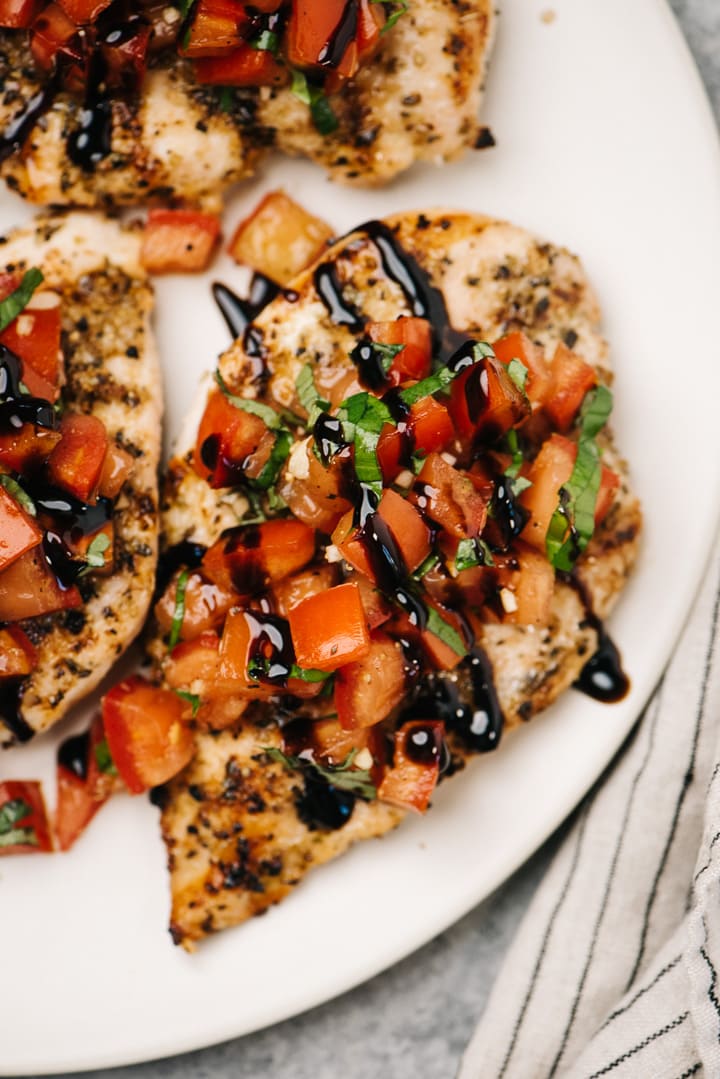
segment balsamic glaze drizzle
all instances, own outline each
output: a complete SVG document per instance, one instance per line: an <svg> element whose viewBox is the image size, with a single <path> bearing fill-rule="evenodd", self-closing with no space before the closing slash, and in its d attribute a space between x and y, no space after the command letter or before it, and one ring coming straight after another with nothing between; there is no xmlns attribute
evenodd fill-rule
<svg viewBox="0 0 720 1079"><path fill-rule="evenodd" d="M335 324L347 326L352 333L360 333L364 329L365 321L364 317L351 302L345 299L335 263L327 262L317 267L314 274L314 283L319 297L326 308L331 319Z"/></svg>
<svg viewBox="0 0 720 1079"><path fill-rule="evenodd" d="M0 681L0 718L19 743L26 743L32 739L36 732L25 720L21 715L20 708L25 679L7 679Z"/></svg>
<svg viewBox="0 0 720 1079"><path fill-rule="evenodd" d="M573 686L586 695L603 703L616 703L626 696L630 688L630 680L622 667L622 661L619 651L607 632L603 623L593 611L591 599L584 584L575 573L557 575L574 589L583 603L585 623L595 630L598 640L595 653L589 658Z"/></svg>
<svg viewBox="0 0 720 1079"><path fill-rule="evenodd" d="M244 334L254 319L280 292L279 286L262 274L255 273L251 280L249 296L244 300L223 283L215 282L212 286L213 296L234 340Z"/></svg>
<svg viewBox="0 0 720 1079"><path fill-rule="evenodd" d="M331 36L321 49L316 60L322 67L335 68L339 66L350 43L356 38L359 14L359 5L358 0L346 0L341 17Z"/></svg>
<svg viewBox="0 0 720 1079"><path fill-rule="evenodd" d="M86 731L77 735L69 737L62 742L58 750L57 757L58 764L80 779L85 780L88 774L90 739L90 732Z"/></svg>
<svg viewBox="0 0 720 1079"><path fill-rule="evenodd" d="M42 115L51 107L59 87L59 79L57 73L49 79L46 85L35 94L11 120L0 136L0 163L19 151L35 125Z"/></svg>

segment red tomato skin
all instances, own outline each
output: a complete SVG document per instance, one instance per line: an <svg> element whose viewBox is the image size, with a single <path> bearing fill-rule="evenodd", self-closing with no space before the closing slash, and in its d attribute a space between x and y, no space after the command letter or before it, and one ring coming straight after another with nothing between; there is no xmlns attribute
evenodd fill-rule
<svg viewBox="0 0 720 1079"><path fill-rule="evenodd" d="M199 83L209 85L238 86L263 86L284 85L288 80L288 70L280 64L269 51L256 49L243 43L227 55L197 59L194 64L195 77Z"/></svg>
<svg viewBox="0 0 720 1079"><path fill-rule="evenodd" d="M195 749L194 736L187 723L190 706L170 690L158 688L140 677L136 676L120 682L110 690L103 700L103 722L110 751L120 776L130 792L136 794L167 781L179 772L192 758Z"/></svg>
<svg viewBox="0 0 720 1079"><path fill-rule="evenodd" d="M0 0L0 27L12 29L21 29L28 28L31 24L40 7L40 0Z"/></svg>
<svg viewBox="0 0 720 1079"><path fill-rule="evenodd" d="M108 446L107 430L101 420L90 414L64 413L60 426L61 439L50 455L47 464L48 474L51 482L61 487L85 502L93 501L100 482Z"/></svg>
<svg viewBox="0 0 720 1079"><path fill-rule="evenodd" d="M42 542L42 531L35 522L4 487L0 486L0 572L28 551Z"/></svg>
<svg viewBox="0 0 720 1079"><path fill-rule="evenodd" d="M366 332L372 341L390 345L403 345L402 349L393 359L388 372L388 378L391 385L396 386L407 380L419 381L430 374L432 354L432 328L427 319L413 317L402 317L394 321L373 323L368 324Z"/></svg>
<svg viewBox="0 0 720 1079"><path fill-rule="evenodd" d="M288 617L292 639L298 663L303 668L333 671L343 665L363 658L370 650L370 639L367 624L358 589L355 585L345 583L308 598L291 610Z"/></svg>
<svg viewBox="0 0 720 1079"><path fill-rule="evenodd" d="M234 590L239 596L257 594L268 584L282 579L304 568L315 555L315 535L313 529L302 522L291 518L267 521L256 527L245 528L241 527L225 535L208 549L203 558L201 570L206 578L229 592Z"/></svg>
<svg viewBox="0 0 720 1079"><path fill-rule="evenodd" d="M193 468L201 478L205 479L213 489L236 485L244 476L244 461L255 452L268 429L263 419L235 407L219 389L210 394L200 423L192 460Z"/></svg>
<svg viewBox="0 0 720 1079"><path fill-rule="evenodd" d="M157 209L149 212L143 235L141 251L141 262L148 273L197 272L204 270L208 264L214 248L220 236L220 222L217 215L194 211Z"/></svg>
<svg viewBox="0 0 720 1079"><path fill-rule="evenodd" d="M37 844L18 844L11 847L0 847L0 856L27 853L41 853L53 851L53 843L48 816L40 783L36 781L11 780L0 783L0 808L9 802L19 800L30 806L30 813L15 824L16 828L32 828L37 838Z"/></svg>
<svg viewBox="0 0 720 1079"><path fill-rule="evenodd" d="M426 811L439 777L441 747L445 729L442 720L413 720L402 725L395 734L394 758L392 767L387 769L378 788L378 796L380 800L421 813ZM427 735L427 760L417 760L413 754L411 739L418 736L420 731Z"/></svg>
<svg viewBox="0 0 720 1079"><path fill-rule="evenodd" d="M37 666L37 652L27 636L20 626L12 624L0 629L0 681L4 678L15 678L27 676Z"/></svg>
<svg viewBox="0 0 720 1079"><path fill-rule="evenodd" d="M586 394L597 385L597 376L593 367L561 342L557 347L550 368L551 383L544 404L545 413L555 429L563 433L569 431L575 420Z"/></svg>
<svg viewBox="0 0 720 1079"><path fill-rule="evenodd" d="M406 682L405 667L401 646L385 634L378 631L372 635L369 653L361 660L343 666L336 672L334 698L339 723L346 731L372 726L386 718L403 700Z"/></svg>
<svg viewBox="0 0 720 1079"><path fill-rule="evenodd" d="M232 52L243 44L242 32L249 24L245 5L237 0L200 0L195 9L187 40L179 49L181 55L192 58L209 57L221 57Z"/></svg>
<svg viewBox="0 0 720 1079"><path fill-rule="evenodd" d="M23 361L23 380L33 395L52 401L56 400L59 394L61 317L59 304L49 307L33 307L32 303L0 335L0 342Z"/></svg>

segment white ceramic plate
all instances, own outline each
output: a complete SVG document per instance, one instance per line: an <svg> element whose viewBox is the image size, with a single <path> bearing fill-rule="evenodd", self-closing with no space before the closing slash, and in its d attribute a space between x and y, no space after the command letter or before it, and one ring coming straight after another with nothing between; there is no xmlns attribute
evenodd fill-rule
<svg viewBox="0 0 720 1079"><path fill-rule="evenodd" d="M313 874L285 903L265 917L204 944L193 958L174 948L165 930L169 900L155 810L143 799L118 798L105 809L76 849L67 856L6 859L0 867L2 1006L0 1010L0 1073L7 1075L48 1073L129 1063L188 1050L257 1029L329 999L398 960L465 913L517 867L573 807L619 746L660 674L698 586L715 527L720 487L720 374L716 326L720 237L720 173L714 125L693 65L667 7L659 0L505 0L485 116L498 137L498 148L443 170L420 168L387 190L367 193L333 187L309 164L279 161L236 199L228 219L232 223L267 188L281 184L340 230L388 211L442 204L505 216L581 253L603 302L617 373L615 427L645 506L646 530L640 565L610 625L634 684L624 703L608 708L570 692L560 704L439 791L433 813ZM158 322L166 372L169 430L175 432L193 396L197 376L226 344L225 331L202 279L160 281ZM47 740L1 758L3 774L52 779L52 747ZM19 201L1 196L0 225L5 227L27 216ZM238 284L240 272L228 264L215 267L213 275ZM555 20L541 18L551 4Z"/></svg>

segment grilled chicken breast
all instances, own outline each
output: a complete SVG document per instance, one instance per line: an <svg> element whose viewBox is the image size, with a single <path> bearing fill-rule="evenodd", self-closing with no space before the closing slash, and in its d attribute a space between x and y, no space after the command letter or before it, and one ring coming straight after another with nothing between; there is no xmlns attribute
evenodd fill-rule
<svg viewBox="0 0 720 1079"><path fill-rule="evenodd" d="M306 156L322 165L336 181L365 184L383 184L418 160L440 162L452 160L478 141L478 116L488 55L495 26L491 1L416 0L383 38L380 51L332 101L339 127L331 135L320 135L313 125L308 108L286 88L241 89L222 96L214 88L195 85L190 66L173 55L150 70L138 96L113 100L107 133L108 149L94 165L70 152L70 143L80 124L84 101L65 92L35 99L44 87L34 68L23 31L0 30L0 170L9 186L34 203L87 206L136 204L149 198L188 200L216 209L222 190L253 172L260 156L273 146L288 154Z"/></svg>
<svg viewBox="0 0 720 1079"><path fill-rule="evenodd" d="M283 744L271 705L254 705L233 729L199 734L197 758L160 792L163 835L168 848L172 893L171 929L175 940L188 947L208 933L238 923L283 898L311 867L335 857L357 840L383 834L399 822L404 812L386 804L357 800L346 824L333 830L317 827L304 811L308 790L302 774L290 772L264 751ZM578 258L509 224L470 214L434 212L397 215L386 222L393 237L442 293L452 326L479 340L493 341L512 330L523 330L552 356L557 342L567 342L593 366L606 384L612 378L597 300ZM603 458L623 477L613 507L576 565L574 583L558 578L547 627L487 624L478 639L489 660L498 701L509 729L551 704L574 681L598 646L600 623L616 601L636 556L641 519L639 505L629 486L626 467L607 435ZM316 287L322 278L314 266L258 316L248 343L262 342L267 362L269 399L291 408L295 400L295 380L303 364L312 361L318 393L339 399L361 389L348 355L357 340L352 329L332 318ZM163 538L168 547L187 540L210 545L223 529L236 524L246 505L237 491L212 491L189 465L195 425L189 425L187 440L171 462L162 505ZM345 302L373 322L412 313L407 293L397 284L398 273L370 226L339 240L321 261L332 268ZM252 396L253 359L239 340L220 359L224 381ZM462 664L455 673L433 676L456 682L460 700L473 700L467 669ZM473 754L461 738L449 736L454 770ZM149 644L160 674L168 652L158 635Z"/></svg>
<svg viewBox="0 0 720 1079"><path fill-rule="evenodd" d="M22 625L38 652L37 668L22 682L19 699L11 707L4 694L0 706L0 745L26 739L50 727L96 686L138 633L144 621L153 591L157 552L157 473L160 449L161 393L158 359L149 323L153 294L139 263L139 238L116 223L94 215L75 213L65 216L43 216L0 240L3 268L18 270L40 267L46 284L61 297L65 383L61 399L74 411L92 414L104 422L109 438L131 455L135 464L114 509L115 557L112 576L90 576L83 580L83 608L26 620Z"/></svg>

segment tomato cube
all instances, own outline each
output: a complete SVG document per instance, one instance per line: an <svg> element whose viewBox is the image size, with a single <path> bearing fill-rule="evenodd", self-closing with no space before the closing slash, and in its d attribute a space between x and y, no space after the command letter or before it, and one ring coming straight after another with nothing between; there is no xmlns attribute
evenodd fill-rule
<svg viewBox="0 0 720 1079"><path fill-rule="evenodd" d="M344 665L336 672L334 698L338 719L342 727L349 730L371 726L385 719L404 699L406 680L405 662L401 645L382 632L372 634L368 655L358 661Z"/></svg>
<svg viewBox="0 0 720 1079"><path fill-rule="evenodd" d="M456 377L451 384L449 410L458 432L464 437L473 438L479 437L488 442L496 441L509 430L520 423L530 413L530 405L524 394L514 383L502 363L494 357L489 356L473 364Z"/></svg>
<svg viewBox="0 0 720 1079"><path fill-rule="evenodd" d="M156 274L176 272L201 272L208 266L214 248L220 236L220 222L217 215L186 210L172 210L158 209L149 211L143 235L141 251L141 263L148 272Z"/></svg>
<svg viewBox="0 0 720 1079"><path fill-rule="evenodd" d="M432 355L432 327L426 318L402 317L392 322L380 322L368 324L366 332L372 341L389 345L401 345L402 349L393 359L388 372L388 378L391 384L395 386L407 380L419 381L430 374Z"/></svg>
<svg viewBox="0 0 720 1079"><path fill-rule="evenodd" d="M310 567L296 574L277 582L273 587L273 594L275 601L275 607L280 615L287 617L288 611L310 596L325 591L336 584L337 574L336 568L328 564L322 564L318 566Z"/></svg>
<svg viewBox="0 0 720 1079"><path fill-rule="evenodd" d="M557 347L550 369L551 382L544 405L545 413L555 428L564 433L570 429L580 409L586 394L598 384L595 369L561 342Z"/></svg>
<svg viewBox="0 0 720 1079"><path fill-rule="evenodd" d="M457 435L454 425L446 407L429 396L421 399L411 406L410 425L412 436L411 448L413 452L425 455L443 450L454 441ZM390 484L402 470L409 466L410 462L404 459L406 444L403 434L397 427L385 425L378 441L377 454L385 483Z"/></svg>
<svg viewBox="0 0 720 1079"><path fill-rule="evenodd" d="M0 485L0 572L42 541L42 531L35 522L4 487Z"/></svg>
<svg viewBox="0 0 720 1079"><path fill-rule="evenodd" d="M51 482L69 492L84 502L93 501L101 478L108 446L108 437L104 423L92 414L64 413L60 425L61 439L50 455L47 463L48 475Z"/></svg>
<svg viewBox="0 0 720 1079"><path fill-rule="evenodd" d="M345 664L362 659L370 651L370 639L367 624L358 589L355 585L346 583L310 597L291 610L288 617L293 644L299 665L305 668L333 671Z"/></svg>
<svg viewBox="0 0 720 1079"><path fill-rule="evenodd" d="M103 497L114 499L118 496L125 483L133 471L134 461L131 455L111 440L108 444L99 481L98 494Z"/></svg>
<svg viewBox="0 0 720 1079"><path fill-rule="evenodd" d="M64 11L68 16L76 25L80 25L95 22L99 14L109 6L112 0L57 0Z"/></svg>
<svg viewBox="0 0 720 1079"><path fill-rule="evenodd" d="M85 62L76 24L57 3L51 3L43 8L32 24L30 41L33 58L40 68L50 72L55 68L58 54L62 54L63 60L73 62L79 72L84 68Z"/></svg>
<svg viewBox="0 0 720 1079"><path fill-rule="evenodd" d="M194 735L188 725L190 706L171 690L157 687L136 675L121 682L112 688L103 699L102 709L103 723L111 755L120 776L130 792L136 794L168 781L190 762L195 752Z"/></svg>
<svg viewBox="0 0 720 1079"><path fill-rule="evenodd" d="M188 37L179 50L182 55L193 58L222 56L236 49L243 44L242 32L250 26L250 21L244 4L236 0L199 0L195 9Z"/></svg>
<svg viewBox="0 0 720 1079"><path fill-rule="evenodd" d="M237 604L239 597L236 591L205 580L200 573L194 572L189 575L185 585L182 620L179 631L179 640L189 641L208 631L218 628L233 605ZM155 606L154 612L160 631L164 634L170 634L174 623L179 572L174 576L163 594Z"/></svg>
<svg viewBox="0 0 720 1079"><path fill-rule="evenodd" d="M33 781L5 781L0 784L0 856L23 853L39 853L52 851L53 845L47 813L40 783Z"/></svg>
<svg viewBox="0 0 720 1079"><path fill-rule="evenodd" d="M19 429L0 432L0 465L5 470L21 473L32 467L38 466L48 458L60 440L61 436L59 431L25 422Z"/></svg>
<svg viewBox="0 0 720 1079"><path fill-rule="evenodd" d="M77 587L63 588L50 568L40 546L36 546L23 554L0 573L0 622L14 622L55 612L60 610L77 608L83 604Z"/></svg>
<svg viewBox="0 0 720 1079"><path fill-rule="evenodd" d="M325 222L309 213L282 191L276 190L267 194L248 217L239 224L228 249L235 262L249 266L284 287L318 257L333 234L331 229Z"/></svg>
<svg viewBox="0 0 720 1079"><path fill-rule="evenodd" d="M60 313L60 298L54 293L47 290L35 294L23 311L0 335L0 342L23 361L23 380L33 395L53 401L59 396L61 318ZM40 382L34 385L34 380L39 378Z"/></svg>
<svg viewBox="0 0 720 1079"><path fill-rule="evenodd" d="M243 44L227 55L197 59L194 64L195 78L200 84L227 86L281 86L288 82L288 70L275 59L271 52Z"/></svg>
<svg viewBox="0 0 720 1079"><path fill-rule="evenodd" d="M59 747L57 765L57 800L55 818L55 832L59 849L64 852L71 848L96 814L114 792L123 788L106 742L102 718L98 713L88 731L67 740Z"/></svg>
<svg viewBox="0 0 720 1079"><path fill-rule="evenodd" d="M475 487L469 476L450 465L440 454L432 453L427 458L419 474L419 485L411 493L410 498L424 514L439 525L450 535L458 539L475 538L481 534L487 520L488 506L487 499Z"/></svg>
<svg viewBox="0 0 720 1079"><path fill-rule="evenodd" d="M387 769L378 789L378 796L382 801L421 813L425 813L439 777L444 731L444 722L437 720L413 720L402 725L395 734L393 766Z"/></svg>
<svg viewBox="0 0 720 1079"><path fill-rule="evenodd" d="M28 28L31 24L41 5L41 0L0 0L0 27L13 29Z"/></svg>
<svg viewBox="0 0 720 1079"><path fill-rule="evenodd" d="M344 458L334 458L327 468L319 461L312 449L300 447L302 465L307 462L306 475L291 474L287 469L278 490L295 517L310 527L326 534L331 534L341 518L351 507L351 503L342 495ZM294 451L290 460L296 460Z"/></svg>
<svg viewBox="0 0 720 1079"><path fill-rule="evenodd" d="M265 589L268 583L273 583L302 569L311 561L315 553L315 533L304 523L291 519L278 519L265 522L257 526L242 526L227 531L205 554L202 561L202 572L206 578L224 589L244 596L257 594Z"/></svg>
<svg viewBox="0 0 720 1079"><path fill-rule="evenodd" d="M210 394L200 423L192 460L193 467L199 476L206 480L213 489L238 485L246 479L245 462L258 448L268 429L262 418L234 406L219 389Z"/></svg>
<svg viewBox="0 0 720 1079"><path fill-rule="evenodd" d="M37 655L36 650L23 630L18 625L10 625L0 629L0 680L7 678L20 678L29 675L37 664Z"/></svg>

